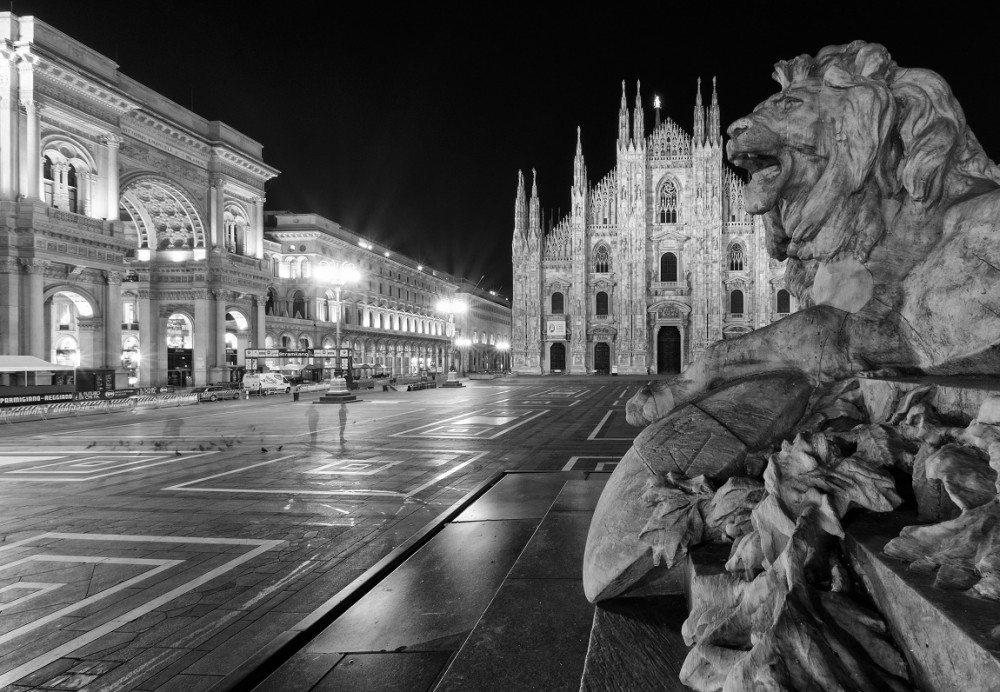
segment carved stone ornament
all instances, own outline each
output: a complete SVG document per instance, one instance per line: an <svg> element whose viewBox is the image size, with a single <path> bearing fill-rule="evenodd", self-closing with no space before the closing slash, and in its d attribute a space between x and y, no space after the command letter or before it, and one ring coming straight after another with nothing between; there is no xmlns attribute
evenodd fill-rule
<svg viewBox="0 0 1000 692"><path fill-rule="evenodd" d="M1000 373L1000 169L984 154L945 81L932 71L899 68L883 46L858 41L778 63L774 75L782 89L729 127L728 158L753 174L743 194L748 212L763 216L768 253L776 260L787 260L786 284L804 309L741 337L710 344L680 376L645 387L627 403L627 418L633 425L646 425L609 479L593 517L582 567L585 593L593 601L642 592L679 593L688 549L703 542L730 544L729 583L720 587L715 606L695 608L683 628L690 650L680 680L696 690L913 689L906 665L888 638L885 621L862 602L860 589L840 560L841 519L852 506L887 513L901 503L894 479L909 472L922 512L939 523L906 529L885 551L935 573L939 586L1000 600L1000 504L996 488L1000 462L1000 400L989 399L971 425L953 428L939 422L927 399L907 398L892 422L869 421L857 390L857 376L983 375Z"/></svg>

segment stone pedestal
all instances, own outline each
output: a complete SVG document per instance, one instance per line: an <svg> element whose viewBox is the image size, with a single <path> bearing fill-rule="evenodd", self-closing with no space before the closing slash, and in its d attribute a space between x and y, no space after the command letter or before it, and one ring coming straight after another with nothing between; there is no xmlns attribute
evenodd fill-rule
<svg viewBox="0 0 1000 692"><path fill-rule="evenodd" d="M448 372L447 376L447 380L440 386L445 387L462 387L464 386L459 380L457 371L452 370Z"/></svg>
<svg viewBox="0 0 1000 692"><path fill-rule="evenodd" d="M331 388L316 402L323 404L334 404L347 403L359 401L355 395L349 393L345 379L341 377L336 377L331 380Z"/></svg>

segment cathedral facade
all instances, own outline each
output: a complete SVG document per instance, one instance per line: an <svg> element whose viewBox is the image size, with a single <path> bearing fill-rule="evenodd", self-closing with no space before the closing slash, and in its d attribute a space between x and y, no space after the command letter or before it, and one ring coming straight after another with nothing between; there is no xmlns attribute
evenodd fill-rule
<svg viewBox="0 0 1000 692"><path fill-rule="evenodd" d="M657 102L653 130L647 136L638 85L633 112L629 112L624 81L619 118L616 167L594 186L589 183L578 129L570 212L551 229L544 229L536 179L527 196L523 174L519 173L512 247L514 282L511 355L514 371L525 374L570 373L658 374L680 372L711 343L760 328L798 308L784 284L784 265L767 256L762 220L747 213L743 203L743 182L724 161L718 98L714 81L710 105L704 108L699 80L694 110L694 132L690 135L668 117L661 121Z"/></svg>

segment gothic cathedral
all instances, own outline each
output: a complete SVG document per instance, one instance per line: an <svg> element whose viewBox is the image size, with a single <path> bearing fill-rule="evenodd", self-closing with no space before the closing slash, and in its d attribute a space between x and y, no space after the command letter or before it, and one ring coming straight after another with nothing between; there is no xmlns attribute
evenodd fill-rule
<svg viewBox="0 0 1000 692"><path fill-rule="evenodd" d="M715 80L706 118L699 79L694 111L694 132L692 136L667 117L661 122L657 99L654 130L647 136L638 85L634 110L630 116L623 81L616 168L594 186L589 185L578 128L570 213L547 232L543 228L537 181L533 176L530 199L526 195L523 174L519 172L512 247L514 271L512 365L515 373L651 374L680 372L714 340L733 338L775 321L798 307L784 285L784 266L766 253L763 222L744 211L743 182L723 160L723 144Z"/></svg>

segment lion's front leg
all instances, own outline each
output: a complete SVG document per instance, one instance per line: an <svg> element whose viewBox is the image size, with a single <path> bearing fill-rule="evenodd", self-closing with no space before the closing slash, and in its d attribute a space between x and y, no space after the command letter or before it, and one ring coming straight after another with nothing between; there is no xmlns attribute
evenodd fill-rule
<svg viewBox="0 0 1000 692"><path fill-rule="evenodd" d="M873 317L855 315L827 306L816 306L796 313L737 339L720 341L710 346L680 374L669 379L652 382L631 398L626 406L626 418L631 425L645 426L668 415L671 411L726 383L749 376L786 371L802 372L815 385L848 377L871 368L874 355L865 345L868 340L858 337L856 332L866 332Z"/></svg>

